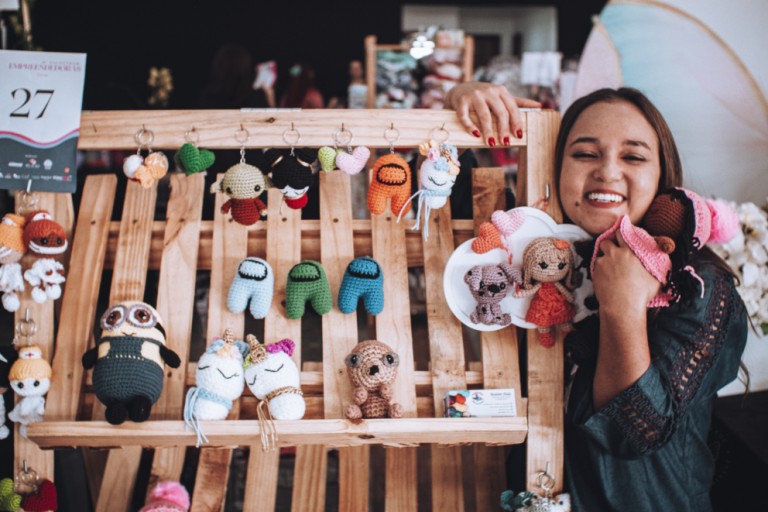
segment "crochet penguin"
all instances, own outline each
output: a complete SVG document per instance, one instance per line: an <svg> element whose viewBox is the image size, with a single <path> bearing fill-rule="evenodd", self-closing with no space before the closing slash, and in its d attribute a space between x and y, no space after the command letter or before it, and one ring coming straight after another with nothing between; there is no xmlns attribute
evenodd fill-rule
<svg viewBox="0 0 768 512"><path fill-rule="evenodd" d="M102 330L95 347L83 354L82 363L85 369L93 369L93 387L98 399L107 406L105 415L108 422L114 425L122 424L127 417L135 422L145 421L150 415L151 407L158 399L162 391L165 364L173 368L178 368L181 362L179 356L165 345L165 333L160 316L154 308L144 302L128 301L111 307L101 316L100 325Z"/></svg>

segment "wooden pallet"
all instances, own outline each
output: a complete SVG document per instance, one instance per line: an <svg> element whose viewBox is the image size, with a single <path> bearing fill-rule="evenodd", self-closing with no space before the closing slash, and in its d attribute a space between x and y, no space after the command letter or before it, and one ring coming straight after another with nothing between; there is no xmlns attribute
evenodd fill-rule
<svg viewBox="0 0 768 512"><path fill-rule="evenodd" d="M352 219L350 177L340 172L320 173L320 220L301 220L301 211L271 208L268 220L246 228L218 212L223 196L217 194L214 220L202 220L204 177L171 174L166 221L154 221L158 186L148 189L128 182L120 221L111 220L118 179L110 174L87 177L75 228L68 278L60 306L58 330L53 329L53 305L32 313L43 329L38 338L52 358L54 374L44 422L29 426L29 441L16 436L16 464L24 460L46 476L53 477L53 448L78 446L102 449L87 450L90 487L96 510L128 510L136 481L142 454L152 453L150 484L158 479L179 480L188 450L197 441L193 432L186 432L181 416L186 389L193 384L195 363L189 360L195 278L199 270L211 271L206 339L220 335L227 326L242 335L246 317L226 309L227 289L240 261L247 256L266 257L276 273L273 306L264 323L263 340L272 342L289 336L298 344L293 357L301 369L308 410L303 420L276 422L280 446L296 446L292 510L325 510L329 447L338 449L338 510L368 510L370 501L381 499L370 483L372 473L383 476L385 510L416 510L426 491L433 510L484 510L497 510L499 493L506 487L504 453L500 446L527 442L527 486L534 490L538 473L548 466L559 490L562 480L562 350L547 350L534 342L528 344L527 397L520 396L521 382L516 328L481 334L481 362L473 361L465 351L461 324L451 313L442 294L442 271L455 246L471 237L494 210L504 208L504 178L501 169L476 169L473 174L474 220L452 220L449 206L433 211L428 242L389 212L368 220ZM193 127L200 135L199 146L211 149L240 147L233 135L242 127L249 131L247 148L286 147L282 132L293 127L301 132L301 146L327 146L341 123L354 134L354 145L389 147L383 131L394 126L399 132L398 146L414 147L442 127L458 147L481 147L481 142L465 133L449 111L197 111L111 111L82 113L80 149L135 149L134 134L142 127L154 131L153 149L177 149ZM322 365L301 356L302 321L286 318L283 303L287 271L304 258L322 261L335 298L347 262L360 255L372 255L382 267L386 278L386 308L375 320L375 337L393 346L402 359L394 396L405 408L405 418L369 420L354 425L343 418L343 408L352 393L342 360L359 339L357 314L344 315L335 308L322 318ZM103 420L103 407L95 400L79 358L92 344L100 282L105 270L111 270L110 302L145 298L148 270L159 270L157 308L167 325L169 346L188 364L166 373L164 392L149 421L111 426ZM227 421L205 424L209 444L200 448L191 510L222 510L233 450L237 446L249 448L244 500L254 510L275 510L280 452L261 450L255 399L247 389ZM552 178L552 158L559 114L549 111L525 111L526 138L512 142L521 147L518 202L542 197ZM444 392L469 387L514 387L517 391L520 416L513 418L442 418ZM428 337L413 339L408 277L408 267L424 268ZM44 201L66 225L69 197L47 194ZM430 444L431 474L420 471L421 444ZM385 445L383 469L371 459L373 445ZM428 369L415 369L414 352L429 353ZM280 204L280 192L270 189L268 205ZM549 202L548 213L558 220L555 200Z"/></svg>

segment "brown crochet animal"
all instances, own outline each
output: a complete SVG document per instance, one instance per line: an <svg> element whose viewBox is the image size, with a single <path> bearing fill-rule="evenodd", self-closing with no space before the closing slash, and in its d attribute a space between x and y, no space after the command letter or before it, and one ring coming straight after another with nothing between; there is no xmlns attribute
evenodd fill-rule
<svg viewBox="0 0 768 512"><path fill-rule="evenodd" d="M470 320L475 323L481 323L487 325L508 325L511 321L511 315L502 312L500 303L513 289L513 283L522 284L521 271L506 263L496 265L492 264L484 265L477 265L471 268L463 279L468 285L473 296L477 303L475 310L470 316Z"/></svg>
<svg viewBox="0 0 768 512"><path fill-rule="evenodd" d="M371 213L378 215L385 211L387 200L391 198L391 211L396 214L400 212L411 195L411 172L410 167L404 159L395 153L383 155L377 159L372 168L373 176L369 186L368 195L368 207Z"/></svg>
<svg viewBox="0 0 768 512"><path fill-rule="evenodd" d="M402 416L403 410L400 404L391 402L392 396L392 384L396 378L399 361L399 356L386 344L376 340L367 340L358 344L345 359L348 374L354 386L354 403L347 405L345 415L348 419L357 420L364 418L398 418Z"/></svg>

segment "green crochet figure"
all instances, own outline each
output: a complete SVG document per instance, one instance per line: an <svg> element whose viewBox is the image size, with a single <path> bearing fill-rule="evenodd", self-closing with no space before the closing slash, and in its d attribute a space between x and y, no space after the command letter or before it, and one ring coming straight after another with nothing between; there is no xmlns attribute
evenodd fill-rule
<svg viewBox="0 0 768 512"><path fill-rule="evenodd" d="M329 284L324 270L320 263L310 260L306 260L292 267L288 275L286 290L286 311L289 319L298 319L304 316L306 302L310 301L312 307L320 316L327 313L334 307Z"/></svg>

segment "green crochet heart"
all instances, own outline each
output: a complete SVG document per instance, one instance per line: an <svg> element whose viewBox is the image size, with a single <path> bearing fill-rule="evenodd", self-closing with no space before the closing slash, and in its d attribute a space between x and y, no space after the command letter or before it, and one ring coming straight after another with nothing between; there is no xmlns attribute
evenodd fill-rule
<svg viewBox="0 0 768 512"><path fill-rule="evenodd" d="M205 149L200 149L190 143L184 143L177 153L177 162L187 176L207 169L212 166L215 160L215 156L213 152Z"/></svg>
<svg viewBox="0 0 768 512"><path fill-rule="evenodd" d="M336 161L337 151L335 148L328 146L324 146L319 149L318 154L318 158L322 170L327 172L332 171L336 168L335 161Z"/></svg>
<svg viewBox="0 0 768 512"><path fill-rule="evenodd" d="M7 511L13 511L18 510L21 506L22 500L22 496L14 492L14 485L13 480L9 478L0 480L0 510Z"/></svg>

